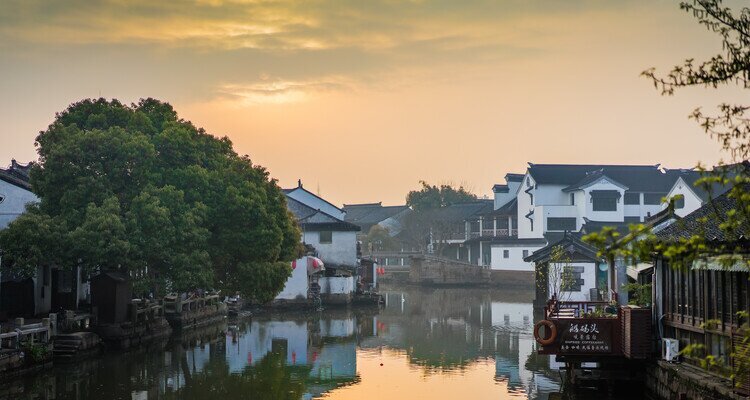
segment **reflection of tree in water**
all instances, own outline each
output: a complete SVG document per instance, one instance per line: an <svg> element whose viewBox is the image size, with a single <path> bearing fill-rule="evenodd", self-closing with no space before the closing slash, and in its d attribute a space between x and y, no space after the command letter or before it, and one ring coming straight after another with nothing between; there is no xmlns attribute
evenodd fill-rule
<svg viewBox="0 0 750 400"><path fill-rule="evenodd" d="M422 289L405 292L405 309L401 313L400 294L391 297L397 301L383 311L380 318L384 321L394 321L403 330L402 343L392 343L406 350L412 363L432 368L447 369L463 368L478 358L492 356L490 349L484 349L481 345L482 327L489 327L490 319L479 317L483 311L488 318L486 307L489 302L489 295L480 291L472 291L456 289Z"/></svg>
<svg viewBox="0 0 750 400"><path fill-rule="evenodd" d="M223 359L211 360L201 372L186 378L186 385L182 388L166 394L164 399L212 399L219 400L242 399L300 399L305 392L306 386L305 381L310 371L310 366L286 366L286 356L283 351L274 351L267 354L263 359L253 366L248 366L239 373L231 373L227 364Z"/></svg>

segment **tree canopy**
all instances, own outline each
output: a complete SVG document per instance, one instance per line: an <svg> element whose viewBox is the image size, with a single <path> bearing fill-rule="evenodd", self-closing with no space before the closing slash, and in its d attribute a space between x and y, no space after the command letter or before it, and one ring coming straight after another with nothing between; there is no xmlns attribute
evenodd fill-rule
<svg viewBox="0 0 750 400"><path fill-rule="evenodd" d="M72 269L77 264L92 273L101 270L127 271L142 290L175 291L214 287L241 292L250 298L262 301L272 298L282 287L290 272L289 262L298 254L300 233L293 218L287 210L283 193L264 168L253 164L249 158L236 154L228 137L217 138L179 117L171 105L149 98L128 106L116 100L88 99L75 103L56 115L54 122L35 139L40 161L34 165L30 175L31 188L40 200L0 233L0 246L6 253L3 265L29 276L40 264Z"/></svg>
<svg viewBox="0 0 750 400"><path fill-rule="evenodd" d="M477 200L477 196L466 189L462 185L456 188L449 184L431 185L424 181L419 181L422 186L420 190L414 190L409 192L406 197L406 204L416 211L421 211L440 208L453 204L470 201Z"/></svg>

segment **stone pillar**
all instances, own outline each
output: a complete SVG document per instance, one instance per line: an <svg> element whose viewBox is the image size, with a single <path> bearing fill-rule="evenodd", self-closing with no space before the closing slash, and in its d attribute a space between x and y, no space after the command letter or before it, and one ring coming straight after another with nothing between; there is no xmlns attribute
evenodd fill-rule
<svg viewBox="0 0 750 400"><path fill-rule="evenodd" d="M478 265L480 266L484 266L483 253L483 247L481 239L479 242L479 252Z"/></svg>
<svg viewBox="0 0 750 400"><path fill-rule="evenodd" d="M512 216L508 216L508 235L509 237L512 236L512 231L513 227L512 220Z"/></svg>
<svg viewBox="0 0 750 400"><path fill-rule="evenodd" d="M614 266L616 274L616 289L618 293L618 303L621 305L627 305L629 301L628 291L624 287L628 282L627 271L627 267L623 259L618 259L614 261Z"/></svg>

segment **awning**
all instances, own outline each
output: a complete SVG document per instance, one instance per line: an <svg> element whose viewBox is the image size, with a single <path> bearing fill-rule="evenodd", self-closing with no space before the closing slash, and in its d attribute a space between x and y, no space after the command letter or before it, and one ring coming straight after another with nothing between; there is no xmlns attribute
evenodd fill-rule
<svg viewBox="0 0 750 400"><path fill-rule="evenodd" d="M618 199L621 197L621 193L619 191L615 190L594 190L590 192L592 198L611 199Z"/></svg>

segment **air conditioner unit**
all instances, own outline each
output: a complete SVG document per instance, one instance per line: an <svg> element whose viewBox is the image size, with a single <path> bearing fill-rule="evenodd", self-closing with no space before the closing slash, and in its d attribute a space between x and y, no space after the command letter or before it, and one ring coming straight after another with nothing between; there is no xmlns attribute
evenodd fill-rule
<svg viewBox="0 0 750 400"><path fill-rule="evenodd" d="M663 338L662 341L662 359L669 362L677 362L679 359L679 341L676 339Z"/></svg>

